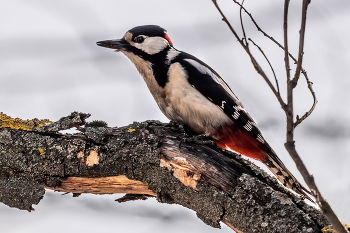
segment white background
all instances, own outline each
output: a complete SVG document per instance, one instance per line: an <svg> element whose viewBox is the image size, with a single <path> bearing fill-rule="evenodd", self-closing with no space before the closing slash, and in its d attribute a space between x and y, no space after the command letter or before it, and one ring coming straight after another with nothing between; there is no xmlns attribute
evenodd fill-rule
<svg viewBox="0 0 350 233"><path fill-rule="evenodd" d="M136 121L156 119L166 122L166 118L162 115L139 74L127 58L110 50L96 46L96 41L119 38L129 29L135 26L147 24L156 24L166 28L176 48L193 54L214 68L228 83L257 122L265 137L296 177L301 178L283 146L285 138L285 117L277 101L261 77L257 75L248 58L221 18L211 0L169 0L129 1L113 0L64 0L56 1L34 0L1 0L0 6L0 111L12 116L24 119L45 118L55 121L73 111L79 111L93 114L90 120L105 120L111 126L123 126ZM344 222L350 223L350 171L349 167L350 137L349 74L350 2L345 0L332 1L318 0L311 3L309 10L305 46L304 67L313 83L319 102L315 112L296 129L296 142L297 148L324 195ZM220 232L200 222L193 212L180 206L160 204L153 200L141 201L119 204L113 201L121 195L83 195L77 198L49 191L33 212L20 211L0 204L0 222L1 232L11 233L24 232L163 232ZM282 41L283 4L277 0L264 1L248 1L246 5L262 28L278 40ZM280 82L281 91L284 95L285 76L282 51L256 31L249 20L245 18L247 34L262 47L273 63ZM293 1L290 7L290 51L296 56L299 25L300 1ZM302 77L295 93L296 113L300 115L307 111L312 102ZM239 9L230 0L218 1L239 33ZM233 232L224 225L222 232ZM261 60L267 73L271 74L263 60Z"/></svg>

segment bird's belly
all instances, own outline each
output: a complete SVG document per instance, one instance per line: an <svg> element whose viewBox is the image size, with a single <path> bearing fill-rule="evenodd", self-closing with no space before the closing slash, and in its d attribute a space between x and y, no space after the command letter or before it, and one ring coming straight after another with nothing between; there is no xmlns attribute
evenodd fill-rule
<svg viewBox="0 0 350 233"><path fill-rule="evenodd" d="M187 125L195 132L201 134L207 132L211 132L217 127L233 123L230 119L220 108L205 97L201 93L188 83L185 72L178 63L174 63L169 70L169 81L164 88L164 97L159 106L165 115L171 120L177 121Z"/></svg>
<svg viewBox="0 0 350 233"><path fill-rule="evenodd" d="M193 94L189 94L182 98L176 98L178 104L174 105L168 106L165 111L168 118L172 120L178 121L187 125L196 132L200 134L207 132L211 132L213 129L232 121L228 118L224 112L220 110L217 106L206 99L198 96L190 96ZM171 96L168 98L172 98Z"/></svg>

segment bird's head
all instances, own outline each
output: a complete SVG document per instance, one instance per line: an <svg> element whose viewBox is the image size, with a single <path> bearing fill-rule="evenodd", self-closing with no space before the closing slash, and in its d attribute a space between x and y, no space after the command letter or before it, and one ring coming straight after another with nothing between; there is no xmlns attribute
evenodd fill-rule
<svg viewBox="0 0 350 233"><path fill-rule="evenodd" d="M167 48L172 47L172 42L166 32L166 30L156 25L146 25L135 27L126 32L122 39L109 40L101 41L97 42L97 45L108 48L115 49L116 51L127 52L131 52L137 55L147 54L148 55L154 55L159 53L163 51Z"/></svg>

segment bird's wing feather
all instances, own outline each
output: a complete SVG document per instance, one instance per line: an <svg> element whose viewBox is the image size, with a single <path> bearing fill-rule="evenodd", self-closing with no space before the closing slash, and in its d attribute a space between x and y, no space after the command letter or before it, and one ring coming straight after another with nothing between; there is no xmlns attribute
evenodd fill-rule
<svg viewBox="0 0 350 233"><path fill-rule="evenodd" d="M195 88L204 96L213 103L223 110L224 113L235 123L240 127L245 129L246 131L263 144L265 144L265 141L262 135L255 122L249 114L245 109L240 101L232 91L223 79L211 68L203 62L191 55L183 52L173 61L175 62L179 62L184 68L188 74L188 80L191 85Z"/></svg>

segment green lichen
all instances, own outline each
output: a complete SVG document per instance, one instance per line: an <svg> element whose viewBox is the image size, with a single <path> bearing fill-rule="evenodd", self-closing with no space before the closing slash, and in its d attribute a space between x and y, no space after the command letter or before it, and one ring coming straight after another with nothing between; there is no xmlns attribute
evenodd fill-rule
<svg viewBox="0 0 350 233"><path fill-rule="evenodd" d="M1 112L0 113L0 128L5 128L5 127L14 129L29 130L37 129L44 125L49 123L53 123L54 122L47 120L49 119L38 120L40 119L35 118L31 120L23 120L19 118L13 118Z"/></svg>
<svg viewBox="0 0 350 233"><path fill-rule="evenodd" d="M329 227L325 227L321 229L322 233L335 233L335 230ZM350 232L350 226L344 223L343 224L346 229L346 230Z"/></svg>

